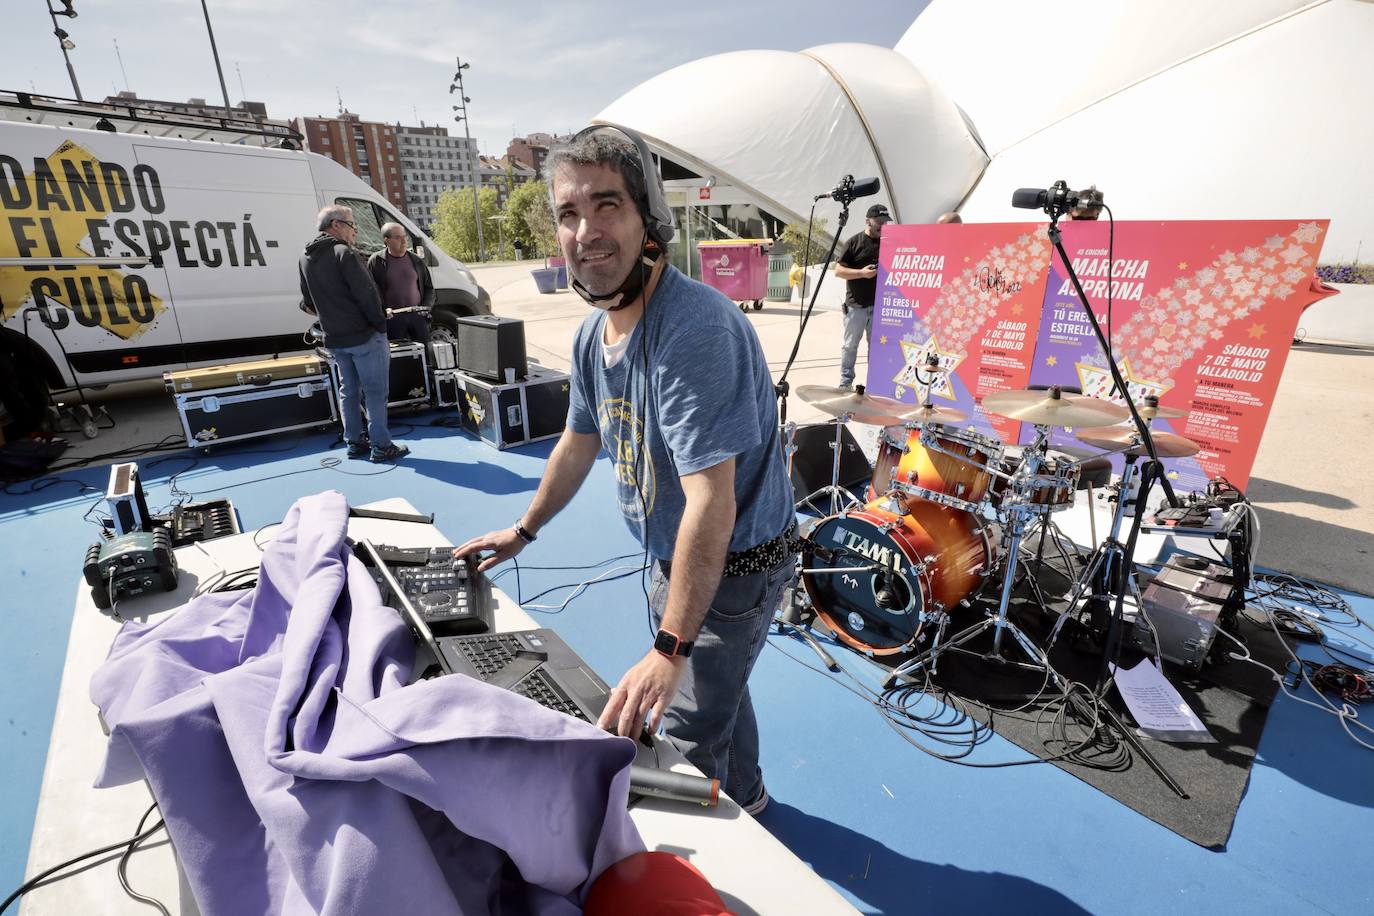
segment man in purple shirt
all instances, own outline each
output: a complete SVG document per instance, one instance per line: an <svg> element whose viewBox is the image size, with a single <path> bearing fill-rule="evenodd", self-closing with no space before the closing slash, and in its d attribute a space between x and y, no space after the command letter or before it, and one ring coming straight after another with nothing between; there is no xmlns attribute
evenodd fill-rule
<svg viewBox="0 0 1374 916"><path fill-rule="evenodd" d="M403 226L393 222L382 225L382 235L385 247L371 256L368 263L369 271L381 295L388 315L387 332L389 340L409 340L427 342L429 334L428 310L432 310L435 299L435 292L429 270L423 259L409 250L409 235ZM426 311L397 311L418 308Z"/></svg>

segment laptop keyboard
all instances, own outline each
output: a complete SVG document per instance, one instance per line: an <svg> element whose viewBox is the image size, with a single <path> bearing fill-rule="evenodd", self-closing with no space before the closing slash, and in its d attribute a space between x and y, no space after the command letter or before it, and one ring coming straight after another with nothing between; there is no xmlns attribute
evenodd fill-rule
<svg viewBox="0 0 1374 916"><path fill-rule="evenodd" d="M486 634L453 639L449 644L455 646L472 665L482 680L490 680L507 667L524 647L513 634ZM590 721L558 685L541 670L535 670L509 689L515 693L526 697L547 708L587 721Z"/></svg>

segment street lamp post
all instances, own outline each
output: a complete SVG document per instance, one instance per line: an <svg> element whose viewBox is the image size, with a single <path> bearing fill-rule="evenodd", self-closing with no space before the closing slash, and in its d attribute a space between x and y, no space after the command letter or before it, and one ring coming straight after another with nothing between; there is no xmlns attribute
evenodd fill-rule
<svg viewBox="0 0 1374 916"><path fill-rule="evenodd" d="M67 32L57 25L56 17L60 15L71 19L77 17L77 13L73 8L73 0L59 0L65 8L61 12L53 9L51 0L46 0L55 35L58 40L75 95L78 101L84 101L68 52L75 47Z"/></svg>
<svg viewBox="0 0 1374 916"><path fill-rule="evenodd" d="M470 99L464 92L462 71L469 68L471 64L462 62L460 58L455 58L456 66L454 81L450 86L450 93L458 92L460 104L452 106L454 111L462 111L453 120L463 122L466 144L465 154L470 156L472 151L472 143L466 106ZM473 191L474 211L479 249L479 261L486 261L480 206L479 184L480 168L474 175Z"/></svg>

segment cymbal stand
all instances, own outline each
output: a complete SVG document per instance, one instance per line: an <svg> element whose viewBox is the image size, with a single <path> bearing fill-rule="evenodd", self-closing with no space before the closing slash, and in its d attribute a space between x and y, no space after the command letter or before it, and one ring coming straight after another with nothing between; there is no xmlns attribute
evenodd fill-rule
<svg viewBox="0 0 1374 916"><path fill-rule="evenodd" d="M1136 455L1127 454L1120 480L1116 507L1113 514L1110 531L1094 551L1087 566L1077 580L1070 596L1068 605L1051 631L1049 642L1051 648L1067 620L1082 613L1085 608L1109 606L1112 597L1129 587L1138 607L1140 603L1140 593L1135 576L1133 557L1127 550L1127 545L1120 540L1121 529L1136 495Z"/></svg>
<svg viewBox="0 0 1374 916"><path fill-rule="evenodd" d="M796 502L795 507L798 511L806 508L819 514L826 514L813 500L826 495L830 497L830 515L836 515L843 509L863 504L853 494L839 484L839 477L842 443L842 428L854 417L851 412L826 422L835 424L835 434L832 446L833 451L832 472L830 483L814 491ZM786 426L788 441L786 450L789 478L791 478L793 457L797 449L795 438L797 423L789 422Z"/></svg>
<svg viewBox="0 0 1374 916"><path fill-rule="evenodd" d="M933 674L939 655L945 651L959 651L1001 664L1037 671L1047 671L1057 682L1060 678L1050 666L1047 655L1008 616L1026 518L1031 513L1015 504L1008 512L1009 538L1007 569L1004 576L999 604L995 612L988 612L985 619L959 632L941 645L937 639L931 648L895 668L884 682L885 687L895 684L902 678L914 678L914 673L928 666ZM989 629L994 630L992 648L984 653L973 652L963 646ZM1011 642L1028 661L1019 661L1004 656L1003 649L1009 633Z"/></svg>

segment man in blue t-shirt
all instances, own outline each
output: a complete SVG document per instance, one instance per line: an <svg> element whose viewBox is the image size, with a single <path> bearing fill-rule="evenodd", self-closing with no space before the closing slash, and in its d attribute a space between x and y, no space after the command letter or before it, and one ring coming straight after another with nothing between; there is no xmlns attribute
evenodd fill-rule
<svg viewBox="0 0 1374 916"><path fill-rule="evenodd" d="M627 736L665 720L668 734L692 762L750 812L760 811L768 800L758 763L758 729L746 683L793 570L796 546L792 494L779 445L773 384L757 334L742 312L720 293L682 275L662 258L673 231L662 206L661 184L651 194L636 146L612 127L585 131L551 151L545 163L560 244L579 294L596 308L575 334L569 420L530 505L513 527L472 539L455 550L456 557L489 550L482 570L518 554L575 494L603 449L615 463L619 510L653 561L650 606L659 630L653 644L614 689L599 724Z"/></svg>

